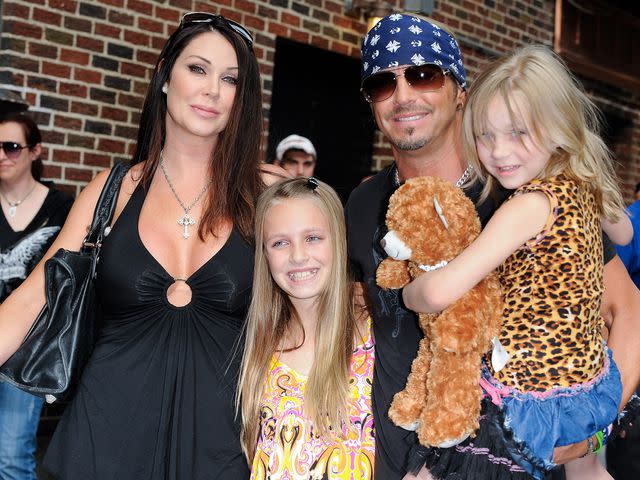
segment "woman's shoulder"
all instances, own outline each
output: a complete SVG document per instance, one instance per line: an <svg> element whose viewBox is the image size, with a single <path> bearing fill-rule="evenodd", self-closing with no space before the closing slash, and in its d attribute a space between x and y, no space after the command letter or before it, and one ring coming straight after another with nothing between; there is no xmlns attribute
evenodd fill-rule
<svg viewBox="0 0 640 480"><path fill-rule="evenodd" d="M63 190L52 181L40 181L41 184L48 189L47 196L44 205L46 207L57 208L69 210L74 201L74 197L69 193L67 191Z"/></svg>

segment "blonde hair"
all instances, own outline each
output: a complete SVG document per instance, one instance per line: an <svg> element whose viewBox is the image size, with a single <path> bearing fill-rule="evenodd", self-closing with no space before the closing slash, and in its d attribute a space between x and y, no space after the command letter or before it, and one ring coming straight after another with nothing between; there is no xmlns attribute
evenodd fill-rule
<svg viewBox="0 0 640 480"><path fill-rule="evenodd" d="M544 179L562 174L569 178L580 182L594 194L600 214L611 221L618 221L624 209L624 204L614 169L612 156L599 134L600 112L562 61L547 47L540 45L531 45L522 48L491 63L472 84L467 97L463 121L463 146L465 156L474 167L476 176L486 182L480 200L485 199L497 187L495 179L491 177L479 160L476 147L476 139L487 127L488 105L497 94L505 101L514 125L524 123L537 146L545 148L551 152L549 161L538 177ZM529 112L528 118L523 118L522 113L513 110L513 95L521 93Z"/></svg>
<svg viewBox="0 0 640 480"><path fill-rule="evenodd" d="M323 361L314 361L306 384L304 397L306 413L317 435L340 434L346 422L350 363L354 345L354 317L351 285L347 272L346 229L342 204L334 190L325 183L318 181L316 189L306 178L297 178L274 184L261 194L257 204L255 224L255 264L253 284L253 294L246 325L245 345L239 382L236 408L240 411L242 423L241 442L243 450L249 461L253 459L258 438L260 422L260 406L264 387L273 356L281 348L284 335L292 328L299 327L304 332L302 325L288 296L274 281L269 270L263 239L264 223L271 207L277 202L289 199L310 199L319 207L329 224L333 258L329 277L318 303L318 321L315 334L315 358Z"/></svg>

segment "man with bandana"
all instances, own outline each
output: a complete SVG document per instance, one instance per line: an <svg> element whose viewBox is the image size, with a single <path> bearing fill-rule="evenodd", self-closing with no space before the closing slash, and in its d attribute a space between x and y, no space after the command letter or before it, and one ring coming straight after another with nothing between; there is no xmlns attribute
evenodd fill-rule
<svg viewBox="0 0 640 480"><path fill-rule="evenodd" d="M373 319L376 354L373 385L373 405L376 433L376 479L389 480L416 478L410 472L417 472L418 478L430 478L429 471L436 477L450 479L529 478L504 450L494 445L498 427L483 416L478 436L448 449L426 448L419 445L415 433L395 426L386 415L393 396L404 387L422 335L415 314L405 309L399 291L383 291L376 285L375 270L385 256L379 242L386 232L384 222L389 197L404 180L418 176L436 176L462 187L471 172L462 152L461 124L467 84L460 51L456 41L444 27L424 18L405 14L394 14L384 18L365 36L362 46L362 92L371 106L377 125L391 144L395 162L353 190L346 208L349 255L356 280L360 282ZM638 330L635 313L640 312L640 298L622 265L609 243L606 261L610 260L605 269L605 283L616 287L608 290L602 303L605 319L615 317L616 324L633 325L612 329L609 340L622 374L624 389L623 398L628 400L640 377L640 341L623 336L621 332ZM491 200L478 205L480 186L476 184L464 189L466 194L475 202L483 226L497 207ZM555 450L555 461L562 463L582 455L588 449L587 441ZM492 406L486 399L483 403L483 414Z"/></svg>

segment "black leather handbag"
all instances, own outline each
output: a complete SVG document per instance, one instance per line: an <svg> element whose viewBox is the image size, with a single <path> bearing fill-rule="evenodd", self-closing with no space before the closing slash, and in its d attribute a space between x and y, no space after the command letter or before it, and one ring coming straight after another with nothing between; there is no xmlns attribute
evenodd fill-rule
<svg viewBox="0 0 640 480"><path fill-rule="evenodd" d="M44 263L45 277L46 303L18 350L0 368L0 379L34 395L42 396L50 403L70 396L93 349L99 324L99 316L96 308L94 280L102 242L113 217L122 180L128 169L126 165L117 163L113 168L101 193L95 209L92 224L79 252L60 249Z"/></svg>

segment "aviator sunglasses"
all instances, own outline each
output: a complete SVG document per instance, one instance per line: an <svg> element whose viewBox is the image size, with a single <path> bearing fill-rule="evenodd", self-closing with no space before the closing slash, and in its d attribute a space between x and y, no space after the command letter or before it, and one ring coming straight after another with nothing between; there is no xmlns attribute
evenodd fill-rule
<svg viewBox="0 0 640 480"><path fill-rule="evenodd" d="M7 141L5 142L0 142L0 149L3 150L7 158L14 160L20 156L22 150L30 147L27 145L23 146L18 143L14 142Z"/></svg>
<svg viewBox="0 0 640 480"><path fill-rule="evenodd" d="M181 19L179 28L182 28L188 25L196 23L212 23L214 26L222 24L228 26L241 36L248 44L251 48L253 45L253 37L247 29L235 21L227 19L221 15L204 12L188 12L183 15Z"/></svg>
<svg viewBox="0 0 640 480"><path fill-rule="evenodd" d="M395 91L398 77L404 76L408 84L413 88L420 92L424 92L437 91L443 87L445 77L449 72L441 69L438 65L432 64L425 64L418 66L407 66L403 72L383 71L372 75L368 77L362 82L361 91L368 102L373 103L382 101L391 97Z"/></svg>

